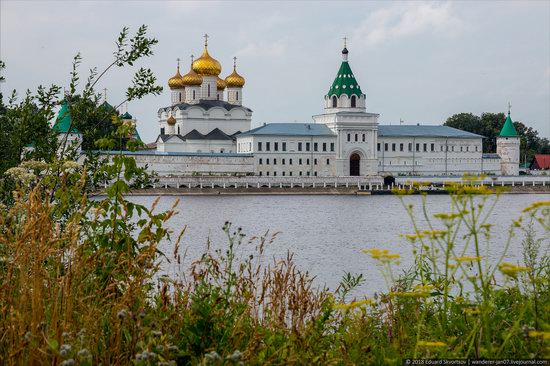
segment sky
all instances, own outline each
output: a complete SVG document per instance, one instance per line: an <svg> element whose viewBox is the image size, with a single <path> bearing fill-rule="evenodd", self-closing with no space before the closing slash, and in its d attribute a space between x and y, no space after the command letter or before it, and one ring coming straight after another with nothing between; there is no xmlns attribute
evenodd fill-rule
<svg viewBox="0 0 550 366"><path fill-rule="evenodd" d="M153 141L158 134L157 111L170 104L170 92L166 81L176 73L176 58L182 58L182 74L188 72L191 54L201 55L205 33L209 34L209 51L222 65L222 78L231 73L233 56L237 57L237 70L247 80L243 92L243 104L253 110L252 128L271 122L312 122L312 115L323 113L323 98L333 81L340 64L343 37L347 37L350 65L367 99L367 111L380 114L380 124L441 124L455 113L506 112L510 101L512 118L523 122L539 131L540 136L550 137L550 1L455 1L451 2L395 1L346 2L342 1L240 1L13 1L0 0L0 59L6 63L5 80L0 86L5 98L15 88L21 95L27 89L35 90L38 85L57 85L68 87L73 56L78 52L82 54L81 79L85 80L91 67L101 70L111 63L118 33L127 25L132 33L142 24L148 25L150 35L158 40L153 56L141 60L131 69L113 69L98 83L97 90L107 89L107 99L113 106L122 101L133 74L140 66L152 69L164 91L160 96L149 96L128 104L127 109L138 121L138 129L145 142Z"/></svg>

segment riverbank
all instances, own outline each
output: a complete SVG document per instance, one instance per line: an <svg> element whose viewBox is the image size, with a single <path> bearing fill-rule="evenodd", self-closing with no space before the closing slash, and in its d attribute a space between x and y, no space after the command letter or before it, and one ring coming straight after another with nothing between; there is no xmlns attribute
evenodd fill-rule
<svg viewBox="0 0 550 366"><path fill-rule="evenodd" d="M392 189L378 189L366 190L353 187L308 187L295 186L293 187L258 187L205 188L195 187L191 188L185 187L176 188L172 187L162 187L141 189L132 191L129 195L140 196L169 196L192 195L222 196L227 195L384 195L393 194ZM499 187L504 194L550 194L550 185L538 186L521 186L487 187L494 190ZM425 189L416 189L413 194L425 193L430 195L435 194L449 194L443 187L425 187Z"/></svg>

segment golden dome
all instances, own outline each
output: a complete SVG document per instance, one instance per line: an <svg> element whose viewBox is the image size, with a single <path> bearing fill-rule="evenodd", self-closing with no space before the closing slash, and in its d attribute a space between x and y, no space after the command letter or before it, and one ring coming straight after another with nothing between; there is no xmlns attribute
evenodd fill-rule
<svg viewBox="0 0 550 366"><path fill-rule="evenodd" d="M202 83L202 76L198 75L193 69L193 60L191 63L191 68L189 72L185 75L183 77L183 82L185 86L200 86Z"/></svg>
<svg viewBox="0 0 550 366"><path fill-rule="evenodd" d="M180 73L179 66L179 58L178 60L177 73L173 77L168 80L168 85L170 88L171 89L177 89L184 88L183 78Z"/></svg>
<svg viewBox="0 0 550 366"><path fill-rule="evenodd" d="M231 74L225 78L225 80L227 87L243 87L245 83L245 79L240 75L236 72L236 57L234 57L234 68L232 74Z"/></svg>
<svg viewBox="0 0 550 366"><path fill-rule="evenodd" d="M217 90L224 90L226 88L226 84L225 80L218 77L217 80Z"/></svg>
<svg viewBox="0 0 550 366"><path fill-rule="evenodd" d="M170 125L175 125L176 123L176 119L172 116L170 116L169 118L168 116L167 123Z"/></svg>
<svg viewBox="0 0 550 366"><path fill-rule="evenodd" d="M204 50L200 58L199 58L193 62L192 67L193 71L200 75L209 76L218 76L221 72L221 64L216 60L209 55L207 47L207 40L208 36L205 34L205 45Z"/></svg>

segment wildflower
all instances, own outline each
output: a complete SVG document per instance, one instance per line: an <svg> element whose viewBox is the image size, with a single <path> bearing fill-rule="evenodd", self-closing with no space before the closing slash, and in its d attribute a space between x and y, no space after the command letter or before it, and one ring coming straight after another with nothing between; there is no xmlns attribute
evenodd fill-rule
<svg viewBox="0 0 550 366"><path fill-rule="evenodd" d="M206 353L204 357L207 362L217 362L222 361L222 359L220 355L215 351L211 351L210 353Z"/></svg>
<svg viewBox="0 0 550 366"><path fill-rule="evenodd" d="M446 347L447 345L446 343L438 341L418 341L417 346L420 347L436 348L437 347Z"/></svg>
<svg viewBox="0 0 550 366"><path fill-rule="evenodd" d="M468 211L459 211L461 212L449 214L445 213L434 214L433 216L444 221L451 221L457 219L455 218L459 218L468 213Z"/></svg>
<svg viewBox="0 0 550 366"><path fill-rule="evenodd" d="M334 305L335 310L336 309L345 310L351 309L362 306L363 305L369 305L374 304L374 301L370 299L364 299L366 300L355 301L348 304L342 303L344 304L338 304Z"/></svg>
<svg viewBox="0 0 550 366"><path fill-rule="evenodd" d="M75 363L74 359L68 359L64 361L59 365L62 366L74 366L75 364Z"/></svg>
<svg viewBox="0 0 550 366"><path fill-rule="evenodd" d="M66 161L62 163L64 164L62 165L63 169L68 170L74 170L79 168L80 166L77 162L69 160Z"/></svg>
<svg viewBox="0 0 550 366"><path fill-rule="evenodd" d="M235 350L232 354L226 357L227 360L235 362L239 361L242 357L242 353L239 350Z"/></svg>
<svg viewBox="0 0 550 366"><path fill-rule="evenodd" d="M171 345L168 347L168 351L172 353L175 353L179 351L179 348L175 345Z"/></svg>
<svg viewBox="0 0 550 366"><path fill-rule="evenodd" d="M48 168L48 164L42 161L29 160L24 162L21 165L21 167L26 169L40 171L46 170Z"/></svg>
<svg viewBox="0 0 550 366"><path fill-rule="evenodd" d="M533 203L524 209L523 212L527 212L532 211L544 206L550 206L550 201L538 201Z"/></svg>
<svg viewBox="0 0 550 366"><path fill-rule="evenodd" d="M405 292L391 292L389 296L400 297L421 298L430 296L432 291L435 287L432 285L418 285L413 288L413 291Z"/></svg>
<svg viewBox="0 0 550 366"><path fill-rule="evenodd" d="M504 274L511 277L516 277L518 273L531 271L530 270L530 268L513 264L511 263L503 262L498 265L500 271Z"/></svg>
<svg viewBox="0 0 550 366"><path fill-rule="evenodd" d="M528 336L534 338L541 338L544 340L550 340L550 332L531 330L533 331L529 331Z"/></svg>
<svg viewBox="0 0 550 366"><path fill-rule="evenodd" d="M479 256L460 256L462 257L457 257L456 256L455 261L460 262L470 262L479 261L483 258Z"/></svg>
<svg viewBox="0 0 550 366"><path fill-rule="evenodd" d="M68 344L62 344L60 348L60 354L62 357L66 357L70 354L72 347Z"/></svg>
<svg viewBox="0 0 550 366"><path fill-rule="evenodd" d="M469 315L475 315L480 314L480 309L477 307L472 307L464 309L464 312Z"/></svg>
<svg viewBox="0 0 550 366"><path fill-rule="evenodd" d="M152 331L152 335L155 337L160 337L162 336L162 332L158 331Z"/></svg>
<svg viewBox="0 0 550 366"><path fill-rule="evenodd" d="M372 248L374 249L371 249L363 250L364 253L368 254L374 259L376 259L384 263L388 263L392 261L396 261L400 259L400 255L399 254L391 253L386 249Z"/></svg>
<svg viewBox="0 0 550 366"><path fill-rule="evenodd" d="M91 354L89 350L85 348L84 348L77 352L78 357L83 358L87 358L91 357Z"/></svg>
<svg viewBox="0 0 550 366"><path fill-rule="evenodd" d="M128 313L125 309L121 309L123 310L120 310L117 314L118 319L122 320L126 318L128 314Z"/></svg>

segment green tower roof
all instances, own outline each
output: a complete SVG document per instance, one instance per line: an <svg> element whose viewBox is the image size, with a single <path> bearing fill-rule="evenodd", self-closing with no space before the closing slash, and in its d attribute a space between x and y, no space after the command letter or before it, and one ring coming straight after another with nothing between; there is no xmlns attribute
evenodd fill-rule
<svg viewBox="0 0 550 366"><path fill-rule="evenodd" d="M122 116L121 114L121 119L125 120L127 119L131 119L133 118L132 115L127 112L125 112Z"/></svg>
<svg viewBox="0 0 550 366"><path fill-rule="evenodd" d="M66 99L64 99L54 125L52 128L55 132L62 133L69 133L69 128L71 129L70 133L77 133L79 132L76 127L72 123L72 117L69 111L68 104Z"/></svg>
<svg viewBox="0 0 550 366"><path fill-rule="evenodd" d="M344 56L344 60L342 62L335 79L327 94L330 96L335 95L339 97L343 94L346 94L349 98L353 95L360 96L363 94L357 81L346 58L348 53L347 49L345 47L342 52Z"/></svg>
<svg viewBox="0 0 550 366"><path fill-rule="evenodd" d="M518 135L510 116L510 112L508 112L508 115L506 119L502 129L499 135L499 136L504 137L517 137Z"/></svg>

